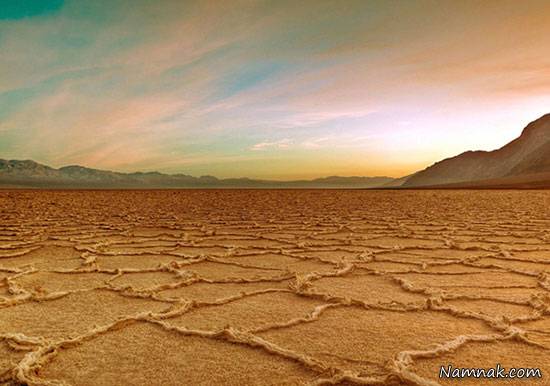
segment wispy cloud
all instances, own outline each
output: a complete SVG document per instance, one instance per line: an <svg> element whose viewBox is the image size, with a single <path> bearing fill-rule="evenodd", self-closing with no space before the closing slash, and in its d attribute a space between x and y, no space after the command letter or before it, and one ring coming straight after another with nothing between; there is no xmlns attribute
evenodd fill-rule
<svg viewBox="0 0 550 386"><path fill-rule="evenodd" d="M419 165L470 147L491 148L514 136L527 121L548 111L550 90L549 59L545 49L550 45L550 3L536 1L471 4L443 2L437 8L416 2L349 1L345 7L332 1L274 2L237 2L118 0L43 0L47 6L21 18L14 8L0 21L0 157L31 158L56 165L80 162L94 167L181 171L196 170L210 173L267 174L266 168L285 170L290 163L301 173L333 174L353 169L353 174L396 172L395 159L402 158L400 169L405 175Z"/></svg>
<svg viewBox="0 0 550 386"><path fill-rule="evenodd" d="M290 147L293 143L290 139L285 138L277 141L269 141L261 142L257 143L250 147L250 150L254 151L258 151L265 150L272 148L281 149L286 149Z"/></svg>
<svg viewBox="0 0 550 386"><path fill-rule="evenodd" d="M321 148L325 146L330 146L330 138L328 137L319 137L321 138L317 138L309 140L304 141L302 144L304 147L312 149L316 149Z"/></svg>

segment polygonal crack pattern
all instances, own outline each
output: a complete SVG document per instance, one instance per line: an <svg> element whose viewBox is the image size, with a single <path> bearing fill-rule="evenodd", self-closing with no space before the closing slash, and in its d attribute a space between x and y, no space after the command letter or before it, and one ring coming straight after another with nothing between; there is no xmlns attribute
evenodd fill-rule
<svg viewBox="0 0 550 386"><path fill-rule="evenodd" d="M439 366L476 367L540 367L544 378L528 380L529 384L548 384L550 369L550 193L541 191L476 191L182 190L178 191L0 191L0 384L50 385L247 384L362 384L385 385L491 384L482 380L439 380ZM506 385L525 384L525 380L507 381Z"/></svg>

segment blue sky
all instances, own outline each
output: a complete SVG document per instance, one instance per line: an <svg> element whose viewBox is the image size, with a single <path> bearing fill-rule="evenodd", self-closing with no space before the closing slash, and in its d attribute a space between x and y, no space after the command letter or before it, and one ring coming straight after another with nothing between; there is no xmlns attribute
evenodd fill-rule
<svg viewBox="0 0 550 386"><path fill-rule="evenodd" d="M22 0L18 1L12 0L0 0L0 20L15 20L56 12L63 6L64 0Z"/></svg>
<svg viewBox="0 0 550 386"><path fill-rule="evenodd" d="M243 176L280 179L307 178L329 175L404 175L469 149L495 149L515 137L527 123L550 110L550 3L546 1L341 1L245 1L47 0L0 0L0 158L30 159L56 166L75 164L125 171L152 170L233 177Z"/></svg>

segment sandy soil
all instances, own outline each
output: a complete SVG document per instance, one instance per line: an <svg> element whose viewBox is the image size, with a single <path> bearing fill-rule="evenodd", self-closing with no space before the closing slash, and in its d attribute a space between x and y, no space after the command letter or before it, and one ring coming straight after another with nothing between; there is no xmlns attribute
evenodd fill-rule
<svg viewBox="0 0 550 386"><path fill-rule="evenodd" d="M550 192L538 191L192 191L0 191L0 383L37 385L326 384L419 385L550 385ZM542 370L543 379L497 381L489 379L439 380L439 366L491 368L498 363L505 367L534 367Z"/></svg>

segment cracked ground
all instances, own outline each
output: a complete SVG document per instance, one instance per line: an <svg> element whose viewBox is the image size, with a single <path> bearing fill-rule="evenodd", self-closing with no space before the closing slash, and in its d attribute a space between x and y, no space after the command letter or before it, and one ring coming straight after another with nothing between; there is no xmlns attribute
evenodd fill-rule
<svg viewBox="0 0 550 386"><path fill-rule="evenodd" d="M184 191L0 191L0 385L114 385L249 384L494 385L500 381L479 379L439 380L439 366L491 368L495 366L540 368L544 378L503 382L507 385L550 385L550 191L394 191L188 190Z"/></svg>

